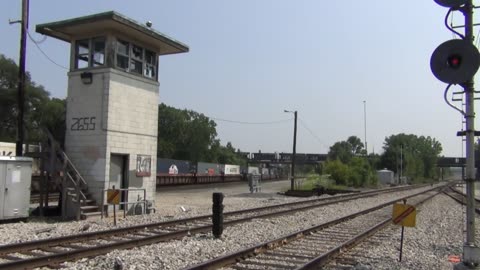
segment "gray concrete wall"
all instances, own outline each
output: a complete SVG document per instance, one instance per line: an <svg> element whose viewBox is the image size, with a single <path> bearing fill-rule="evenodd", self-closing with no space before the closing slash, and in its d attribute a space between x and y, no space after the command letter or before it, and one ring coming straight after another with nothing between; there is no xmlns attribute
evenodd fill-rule
<svg viewBox="0 0 480 270"><path fill-rule="evenodd" d="M111 153L128 155L128 188L147 188L147 200L153 200L155 195L156 158L158 114L158 82L109 68L88 70L93 73L93 83L87 86L81 82L80 75L83 71L69 72L69 87L67 101L67 115L66 152L89 185L89 190L100 203L103 189L108 188L110 164L110 157ZM151 176L136 176L136 161L138 155L147 155L151 157ZM137 197L132 194L128 201L136 201Z"/></svg>

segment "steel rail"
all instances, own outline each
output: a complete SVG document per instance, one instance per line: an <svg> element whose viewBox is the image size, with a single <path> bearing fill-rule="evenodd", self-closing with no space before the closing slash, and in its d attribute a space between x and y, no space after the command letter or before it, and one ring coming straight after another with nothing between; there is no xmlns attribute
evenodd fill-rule
<svg viewBox="0 0 480 270"><path fill-rule="evenodd" d="M399 201L421 195L425 193L437 190L444 187L436 187L431 189L430 189L387 202L374 207L327 222L304 230L298 231L288 235L247 248L237 252L235 252L209 260L183 269L184 270L193 270L216 269L236 263L250 257L263 253L268 250L277 247L283 246L292 241L314 232L324 229L343 222L350 220L354 218L377 210L393 204ZM390 217L387 221L391 221ZM337 249L341 251L341 248Z"/></svg>
<svg viewBox="0 0 480 270"><path fill-rule="evenodd" d="M295 269L296 270L302 270L319 269L317 268L323 266L326 264L333 258L337 256L341 253L346 249L350 249L382 229L388 225L392 223L392 218L388 218L376 224L376 225L366 231L361 233L346 241L342 243L336 247L304 264L304 265ZM426 198L422 199L420 202L415 204L414 206L418 206L425 202L429 200L441 192L434 193L436 194L431 195Z"/></svg>
<svg viewBox="0 0 480 270"><path fill-rule="evenodd" d="M454 187L452 186L451 185L450 190L451 190L456 193L461 195L466 198L467 195L461 191L460 191ZM478 203L480 203L480 199L474 198L474 200Z"/></svg>
<svg viewBox="0 0 480 270"><path fill-rule="evenodd" d="M0 264L0 269L8 269L31 268L58 264L62 262L67 261L104 254L117 249L126 249L180 238L192 234L202 233L211 231L211 225L205 225L166 233L144 230L150 228L145 225L134 226L137 230L138 234L133 233L133 236L139 238L126 240L122 239L105 239L106 237L111 236L122 238L122 235L131 234L124 238L131 238L132 232L124 230L127 228L120 228L107 231L94 232L51 239L40 240L18 244L0 246L0 257L5 254L19 253L32 250L39 250L54 246L60 246L69 247L68 243L80 243L92 240L101 239L110 243L95 243L95 246L84 247L76 245L72 245L74 250L52 252L56 254L45 255L37 257L15 261ZM270 213L233 220L223 222L225 227L255 219L281 215L295 211L299 211L299 208ZM179 220L171 220L173 221L159 223L163 225L167 224L172 225L178 224ZM194 220L199 217L193 217L180 220L183 223ZM339 202L339 201L333 201L324 203L318 207ZM149 233L153 233L155 235L142 235L139 230ZM316 206L307 206L300 209L314 208ZM347 197L340 200L345 201L349 200ZM235 212L244 212L244 210L240 210ZM54 241L60 239L60 243ZM208 215L201 217L212 217ZM38 245L40 241L43 245ZM50 253L53 251L46 250ZM67 243L65 239L69 239Z"/></svg>
<svg viewBox="0 0 480 270"><path fill-rule="evenodd" d="M0 246L0 256L16 252L28 250L39 249L43 247L49 247L53 245L59 245L82 241L96 240L96 239L121 235L132 233L136 231L145 231L145 229L165 227L192 222L211 219L211 215L202 215L193 217L161 222L151 223L100 231L50 238L31 241L20 243L9 244ZM397 189L383 189L379 191L370 191L359 194L350 194L304 201L274 205L270 206L253 208L228 212L224 213L224 217L228 217L241 214L257 211L268 210L283 207L293 206L310 203L320 202L321 203L298 208L290 209L272 213L268 213L263 215L259 215L230 223L227 221L223 224L230 225L248 221L254 218L263 218L277 215L281 215L309 209L347 201L357 199L373 196L387 192L393 192L424 187L422 186L410 186ZM184 230L186 236L189 230Z"/></svg>
<svg viewBox="0 0 480 270"><path fill-rule="evenodd" d="M450 188L451 192L444 191L443 193L451 198L460 204L464 206L466 206L466 194L463 193L451 187ZM476 206L478 207L475 207L475 212L480 215L480 207ZM459 195L457 196L461 196L461 198L459 198L454 195L453 195L449 193L453 193ZM480 203L480 200L475 198L477 205Z"/></svg>

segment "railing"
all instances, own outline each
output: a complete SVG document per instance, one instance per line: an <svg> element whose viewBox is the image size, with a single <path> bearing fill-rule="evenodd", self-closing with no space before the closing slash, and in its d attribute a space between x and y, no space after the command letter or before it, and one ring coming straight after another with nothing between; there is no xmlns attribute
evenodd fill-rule
<svg viewBox="0 0 480 270"><path fill-rule="evenodd" d="M133 209L133 213L134 215L136 210L135 208L137 204L142 204L143 206L142 210L142 214L146 214L148 201L146 199L146 188L132 188L116 189L114 187L111 189L104 189L102 193L102 201L101 214L101 218L103 218L105 214L108 216L108 206L116 207L115 205L107 202L105 203L106 192L110 190L119 190L120 192L120 198L124 198L119 203L120 206L123 206L124 218L129 210L129 205L133 204L135 205ZM143 199L140 199L140 194L137 194L137 201L129 202L128 198L130 192L139 192L143 194ZM105 206L107 206L107 211L105 211Z"/></svg>
<svg viewBox="0 0 480 270"><path fill-rule="evenodd" d="M61 170L62 178L62 217L67 218L67 196L71 202L75 205L76 211L75 215L77 220L80 219L82 200L84 204L87 198L83 190L88 190L88 185L84 179L60 146L48 129L44 128L44 131L47 136L50 149L50 161L51 159L50 167L52 171L52 175L56 163L58 162L62 164L62 172ZM67 192L73 189L73 193Z"/></svg>
<svg viewBox="0 0 480 270"><path fill-rule="evenodd" d="M182 185L199 184L218 183L247 181L246 175L237 174L235 175L213 175L201 174L197 175L193 174L179 174L175 175L163 174L157 174L156 181L157 186ZM274 180L283 178L279 175L267 175L265 174L260 176L262 180Z"/></svg>
<svg viewBox="0 0 480 270"><path fill-rule="evenodd" d="M180 185L199 184L216 183L231 182L242 181L246 181L243 175L201 175L187 174L171 175L157 174L156 181L156 186Z"/></svg>

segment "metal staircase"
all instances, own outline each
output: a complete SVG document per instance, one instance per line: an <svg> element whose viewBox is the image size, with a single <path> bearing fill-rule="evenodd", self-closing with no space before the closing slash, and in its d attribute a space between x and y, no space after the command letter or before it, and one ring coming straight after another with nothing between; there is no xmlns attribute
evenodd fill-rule
<svg viewBox="0 0 480 270"><path fill-rule="evenodd" d="M61 182L61 213L63 218L65 219L73 217L78 220L101 215L100 208L89 192L87 183L76 168L73 163L62 149L51 133L46 129L44 129L45 133L47 136L47 143L50 150L50 164L52 164L53 168L58 168L61 163L61 169L59 174ZM55 175L52 172L51 175Z"/></svg>

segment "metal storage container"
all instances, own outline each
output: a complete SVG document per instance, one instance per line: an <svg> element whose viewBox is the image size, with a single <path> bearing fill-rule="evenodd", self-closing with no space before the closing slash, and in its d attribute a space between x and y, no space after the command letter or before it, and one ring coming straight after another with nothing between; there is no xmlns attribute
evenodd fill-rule
<svg viewBox="0 0 480 270"><path fill-rule="evenodd" d="M240 166L238 165L234 165L226 164L225 163L223 172L224 170L225 175L233 175L240 174Z"/></svg>
<svg viewBox="0 0 480 270"><path fill-rule="evenodd" d="M29 213L30 191L32 172L32 158L20 157L0 156L0 220L22 218L28 217Z"/></svg>
<svg viewBox="0 0 480 270"><path fill-rule="evenodd" d="M379 183L385 185L391 185L395 184L394 173L395 172L385 169L377 171L377 175Z"/></svg>
<svg viewBox="0 0 480 270"><path fill-rule="evenodd" d="M202 175L202 174L215 175L220 175L222 170L222 168L221 164L211 163L202 162L198 162L197 170L197 174Z"/></svg>
<svg viewBox="0 0 480 270"><path fill-rule="evenodd" d="M169 168L173 165L177 166L178 174L185 174L192 173L192 166L190 162L189 161L181 160L170 159L162 158L158 158L157 161L157 173L162 174L168 174L169 172Z"/></svg>

